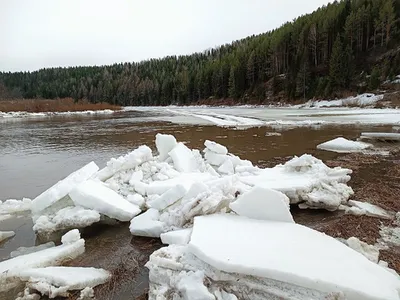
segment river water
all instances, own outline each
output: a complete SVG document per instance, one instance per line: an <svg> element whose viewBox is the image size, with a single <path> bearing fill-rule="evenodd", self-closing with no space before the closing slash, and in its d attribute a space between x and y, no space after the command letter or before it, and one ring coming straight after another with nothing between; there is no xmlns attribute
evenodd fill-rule
<svg viewBox="0 0 400 300"><path fill-rule="evenodd" d="M185 126L177 122L166 122L167 118L174 118L166 111L160 119L160 112L141 110L121 112L106 116L71 116L7 120L0 121L0 200L19 199L23 197L33 198L52 185L72 172L93 160L101 167L112 157L116 157L126 153L143 144L155 149L154 140L156 133L174 134L178 140L186 143L189 148L204 149L203 143L207 138L227 146L230 152L261 166L271 166L271 160L309 153L324 160L335 158L338 154L316 150L316 145L339 136L355 139L364 131L384 131L391 130L392 126L362 125L321 126L292 128L282 127L227 128L193 122L186 122ZM107 298L111 299L129 299L142 293L147 284L147 273L142 267L150 253L162 245L156 240L133 238L129 232L128 225L124 224L114 227L95 227L84 232L83 236L86 240L87 253L71 264L100 267L116 270L126 264L121 258L131 256L139 259L139 273L128 269L127 273L135 277L120 283ZM0 230L16 230L16 237L0 245L0 261L7 258L10 252L21 246L31 246L44 242L40 237L36 237L32 230L32 222L28 216L16 219L0 222Z"/></svg>

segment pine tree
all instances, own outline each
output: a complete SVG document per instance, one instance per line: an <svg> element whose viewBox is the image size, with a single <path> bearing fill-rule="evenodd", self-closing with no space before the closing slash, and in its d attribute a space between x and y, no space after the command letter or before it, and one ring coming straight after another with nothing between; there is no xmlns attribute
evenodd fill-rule
<svg viewBox="0 0 400 300"><path fill-rule="evenodd" d="M343 66L344 56L342 43L339 35L338 35L334 43L330 60L329 76L330 80L330 84L332 88L337 87L341 88L344 87L345 83L344 78L345 74Z"/></svg>
<svg viewBox="0 0 400 300"><path fill-rule="evenodd" d="M232 66L230 70L229 80L229 84L228 93L230 98L236 98L236 87L235 70L233 66Z"/></svg>

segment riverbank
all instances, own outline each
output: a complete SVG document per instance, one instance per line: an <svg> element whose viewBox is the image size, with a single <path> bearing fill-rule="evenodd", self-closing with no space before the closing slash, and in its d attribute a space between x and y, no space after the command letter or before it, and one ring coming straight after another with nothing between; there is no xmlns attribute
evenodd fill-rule
<svg viewBox="0 0 400 300"><path fill-rule="evenodd" d="M103 102L99 103L91 103L85 100L81 100L76 102L71 98L66 98L62 99L53 100L39 99L31 99L9 100L0 100L0 113L7 113L9 114L21 112L28 113L52 113L73 112L96 111L102 111L107 110L116 111L122 108L119 106Z"/></svg>

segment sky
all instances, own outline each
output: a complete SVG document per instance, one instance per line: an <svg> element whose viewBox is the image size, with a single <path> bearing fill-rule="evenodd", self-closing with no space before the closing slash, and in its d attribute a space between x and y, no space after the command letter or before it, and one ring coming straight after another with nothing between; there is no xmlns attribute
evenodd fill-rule
<svg viewBox="0 0 400 300"><path fill-rule="evenodd" d="M323 0L107 0L0 0L0 71L31 71L47 67L90 65L103 65L124 62L140 61L145 59L198 52L254 34L259 34L278 27L282 24L304 14L309 13L331 1Z"/></svg>

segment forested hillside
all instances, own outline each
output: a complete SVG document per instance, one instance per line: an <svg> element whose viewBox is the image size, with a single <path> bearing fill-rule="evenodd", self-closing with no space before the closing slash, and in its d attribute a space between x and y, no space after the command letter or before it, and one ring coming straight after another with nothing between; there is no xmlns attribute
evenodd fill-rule
<svg viewBox="0 0 400 300"><path fill-rule="evenodd" d="M109 66L60 68L44 69L34 72L0 73L0 95L3 85L3 97L46 98L50 99L55 98L72 97L76 99L86 98L94 102L105 101L121 105L154 105L187 104L206 99L232 98L241 103L253 100L268 101L282 99L287 101L298 98L327 97L341 91L358 91L377 88L381 82L400 73L400 0L345 0L327 5L308 15L302 16L274 30L261 35L253 36L200 53L184 56L173 56L134 63L122 63ZM268 19L268 10L264 15Z"/></svg>

